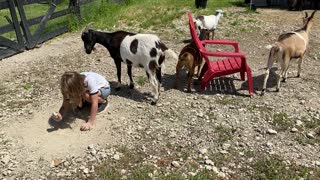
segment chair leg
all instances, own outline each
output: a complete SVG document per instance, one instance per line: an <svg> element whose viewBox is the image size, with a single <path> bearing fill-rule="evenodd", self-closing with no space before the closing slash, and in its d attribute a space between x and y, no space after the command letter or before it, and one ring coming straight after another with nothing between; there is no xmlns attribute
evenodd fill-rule
<svg viewBox="0 0 320 180"><path fill-rule="evenodd" d="M201 86L200 87L200 91L206 90L205 89L208 83L211 79L212 77L212 73L210 71L206 71L202 79Z"/></svg>
<svg viewBox="0 0 320 180"><path fill-rule="evenodd" d="M254 96L253 95L253 88L252 77L252 73L250 68L249 67L245 68L248 69L246 71L247 75L248 87L250 97Z"/></svg>

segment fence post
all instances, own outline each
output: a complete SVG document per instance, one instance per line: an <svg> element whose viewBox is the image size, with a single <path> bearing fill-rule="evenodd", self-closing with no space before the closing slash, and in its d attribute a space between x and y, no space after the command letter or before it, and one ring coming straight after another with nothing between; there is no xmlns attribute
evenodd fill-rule
<svg viewBox="0 0 320 180"><path fill-rule="evenodd" d="M80 7L80 0L69 0L69 8L71 8L73 13L75 13L79 20L82 21Z"/></svg>

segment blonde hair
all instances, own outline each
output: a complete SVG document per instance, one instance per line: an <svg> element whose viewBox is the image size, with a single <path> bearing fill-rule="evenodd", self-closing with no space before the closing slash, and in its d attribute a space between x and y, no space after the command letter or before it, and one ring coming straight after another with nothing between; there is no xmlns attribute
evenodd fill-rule
<svg viewBox="0 0 320 180"><path fill-rule="evenodd" d="M82 103L82 96L85 91L84 82L84 77L80 73L71 71L73 72L66 72L62 75L60 83L61 92L64 98L65 99L69 99L73 109L80 105L81 107Z"/></svg>

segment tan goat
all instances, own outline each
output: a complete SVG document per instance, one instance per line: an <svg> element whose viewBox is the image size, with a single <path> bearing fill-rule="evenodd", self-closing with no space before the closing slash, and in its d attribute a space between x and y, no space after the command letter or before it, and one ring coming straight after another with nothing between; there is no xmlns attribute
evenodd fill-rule
<svg viewBox="0 0 320 180"><path fill-rule="evenodd" d="M201 75L200 74L200 68L202 64L202 57L199 51L194 43L189 43L191 44L186 45L181 51L179 55L179 59L177 64L176 67L176 79L174 87L177 88L178 88L178 84L180 80L179 76L180 72L180 71L184 66L188 71L188 77L187 88L187 92L191 92L191 84L192 78L194 74L196 67L198 68L197 76Z"/></svg>
<svg viewBox="0 0 320 180"><path fill-rule="evenodd" d="M299 58L298 64L298 68L297 77L300 77L301 69L301 65L309 40L309 34L311 29L313 25L313 18L316 11L313 11L309 18L307 12L305 12L305 16L303 19L304 26L300 29L292 32L285 33L280 35L277 41L273 46L270 51L264 80L261 95L265 95L264 94L266 90L266 86L269 75L270 70L275 60L279 63L281 68L280 72L277 76L277 86L276 91L280 91L280 79L283 78L282 82L285 82L287 78L287 74L290 60Z"/></svg>

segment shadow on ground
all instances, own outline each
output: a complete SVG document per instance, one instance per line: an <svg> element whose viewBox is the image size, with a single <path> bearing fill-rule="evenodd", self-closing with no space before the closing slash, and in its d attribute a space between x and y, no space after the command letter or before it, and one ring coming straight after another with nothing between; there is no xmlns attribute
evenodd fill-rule
<svg viewBox="0 0 320 180"><path fill-rule="evenodd" d="M51 118L51 116L48 120L48 124L52 127L47 129L48 132L52 132L61 129L65 129L67 128L72 129L71 125L70 124L74 122L75 119L81 119L85 121L85 122L88 121L90 114L90 104L88 103L84 103L82 108L78 108L74 110L70 109L68 109L62 121L58 122Z"/></svg>
<svg viewBox="0 0 320 180"><path fill-rule="evenodd" d="M222 94L229 94L241 96L249 96L249 92L244 94L238 92L241 90L248 91L248 82L246 81L242 81L237 77L238 75L236 74L234 75L222 77L214 78L211 82L203 92L199 92L201 82L195 77L193 79L193 86L192 84L193 89L195 89L194 93L205 94L209 95ZM264 78L264 74L260 74L262 75L254 76L252 77L253 85L253 89L255 94L259 94L258 91L261 91L263 84ZM171 75L169 74L165 74L163 78L164 80L163 86L166 92L168 90L173 89L176 77L175 74ZM276 87L276 72L277 68L273 67L270 71L269 78L267 82L267 88L272 88ZM179 83L178 90L186 92L187 80L187 72L183 71L180 76L181 76L181 80ZM243 82L242 83L239 89L236 88L235 83L236 82L238 81Z"/></svg>

